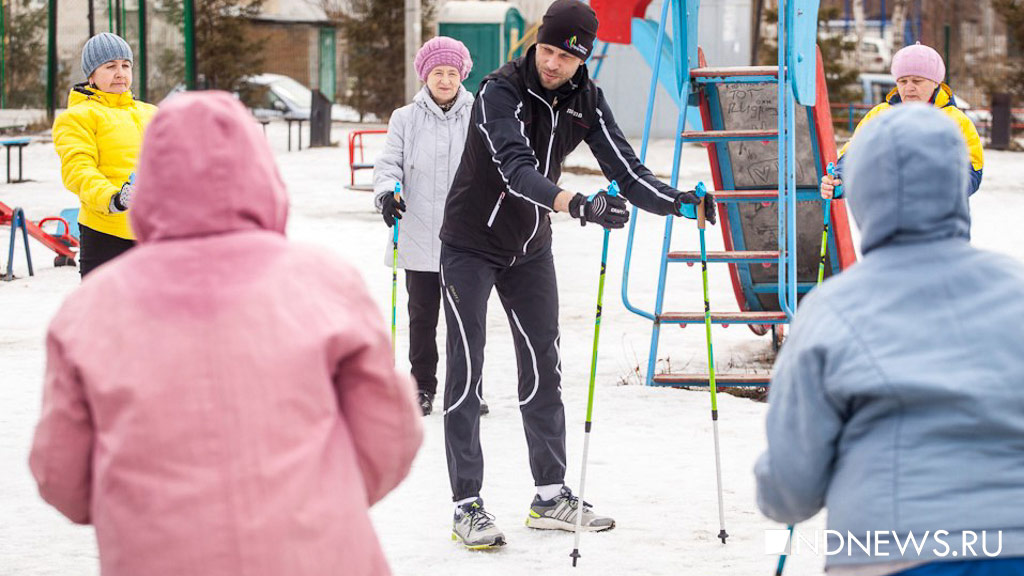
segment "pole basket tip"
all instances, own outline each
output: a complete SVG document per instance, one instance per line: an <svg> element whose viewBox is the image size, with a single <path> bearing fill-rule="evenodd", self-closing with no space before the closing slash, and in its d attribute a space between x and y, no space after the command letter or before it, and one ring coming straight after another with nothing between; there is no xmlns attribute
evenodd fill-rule
<svg viewBox="0 0 1024 576"><path fill-rule="evenodd" d="M722 543L725 544L728 537L729 536L723 528L719 533L718 538L721 539Z"/></svg>
<svg viewBox="0 0 1024 576"><path fill-rule="evenodd" d="M572 559L572 565L574 568L577 566L577 562L581 555L578 550L579 549L574 549L570 555Z"/></svg>

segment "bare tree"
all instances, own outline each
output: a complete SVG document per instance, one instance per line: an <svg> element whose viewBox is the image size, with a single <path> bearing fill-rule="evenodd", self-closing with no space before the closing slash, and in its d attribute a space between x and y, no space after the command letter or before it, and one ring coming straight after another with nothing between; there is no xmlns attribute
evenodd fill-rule
<svg viewBox="0 0 1024 576"><path fill-rule="evenodd" d="M852 4L855 27L856 44L855 59L855 68L859 70L863 69L861 45L865 36L866 30L866 26L863 0L853 0Z"/></svg>
<svg viewBox="0 0 1024 576"><path fill-rule="evenodd" d="M903 31L905 24L909 7L909 0L893 0L892 33L892 37L891 48L894 53L898 50L903 47Z"/></svg>

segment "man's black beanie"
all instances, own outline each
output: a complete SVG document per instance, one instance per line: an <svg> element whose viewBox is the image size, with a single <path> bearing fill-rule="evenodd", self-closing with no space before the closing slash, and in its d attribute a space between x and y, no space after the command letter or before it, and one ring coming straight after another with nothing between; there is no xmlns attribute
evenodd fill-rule
<svg viewBox="0 0 1024 576"><path fill-rule="evenodd" d="M556 0L548 9L543 18L537 37L538 43L548 44L566 51L583 60L587 59L591 53L598 28L598 21L592 8L579 0Z"/></svg>

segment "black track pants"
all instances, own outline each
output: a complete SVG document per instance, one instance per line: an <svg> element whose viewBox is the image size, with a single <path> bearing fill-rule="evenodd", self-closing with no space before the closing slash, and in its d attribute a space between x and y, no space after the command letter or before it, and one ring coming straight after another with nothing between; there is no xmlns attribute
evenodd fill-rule
<svg viewBox="0 0 1024 576"><path fill-rule="evenodd" d="M443 245L441 255L441 277L447 332L447 365L445 389L445 440L451 485L455 501L479 495L483 479L483 459L479 431L479 411L487 305L492 288L496 288L510 323L517 356L519 401L528 447L531 470L536 485L564 483L565 465L565 417L561 398L557 284L550 246L521 258L504 257ZM506 384L490 382L489 386Z"/></svg>
<svg viewBox="0 0 1024 576"><path fill-rule="evenodd" d="M406 270L405 274L408 297L409 331L409 356L411 371L420 392L425 392L433 396L437 388L437 378L438 350L436 338L441 293L439 272L414 271Z"/></svg>
<svg viewBox="0 0 1024 576"><path fill-rule="evenodd" d="M136 245L134 241L125 239L94 230L80 224L80 244L79 259L80 273L83 278L96 268L129 250Z"/></svg>

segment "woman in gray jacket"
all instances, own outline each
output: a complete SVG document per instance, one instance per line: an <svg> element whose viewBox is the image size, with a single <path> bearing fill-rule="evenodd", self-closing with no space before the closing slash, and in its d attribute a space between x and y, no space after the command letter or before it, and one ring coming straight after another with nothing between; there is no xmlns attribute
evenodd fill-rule
<svg viewBox="0 0 1024 576"><path fill-rule="evenodd" d="M418 52L414 63L418 76L426 84L410 104L396 110L390 119L384 152L375 160L374 179L375 203L388 227L399 225L397 266L405 269L410 328L409 360L419 393L419 402L424 415L430 414L437 386L436 370L438 361L436 334L441 296L439 270L440 248L439 232L442 222L446 198L461 158L468 130L473 97L461 84L473 68L470 53L460 41L440 35L426 42ZM392 266L392 235L389 230L385 260L388 267ZM401 182L401 196L396 198L394 194L396 182ZM481 411L486 413L486 404L482 404Z"/></svg>

